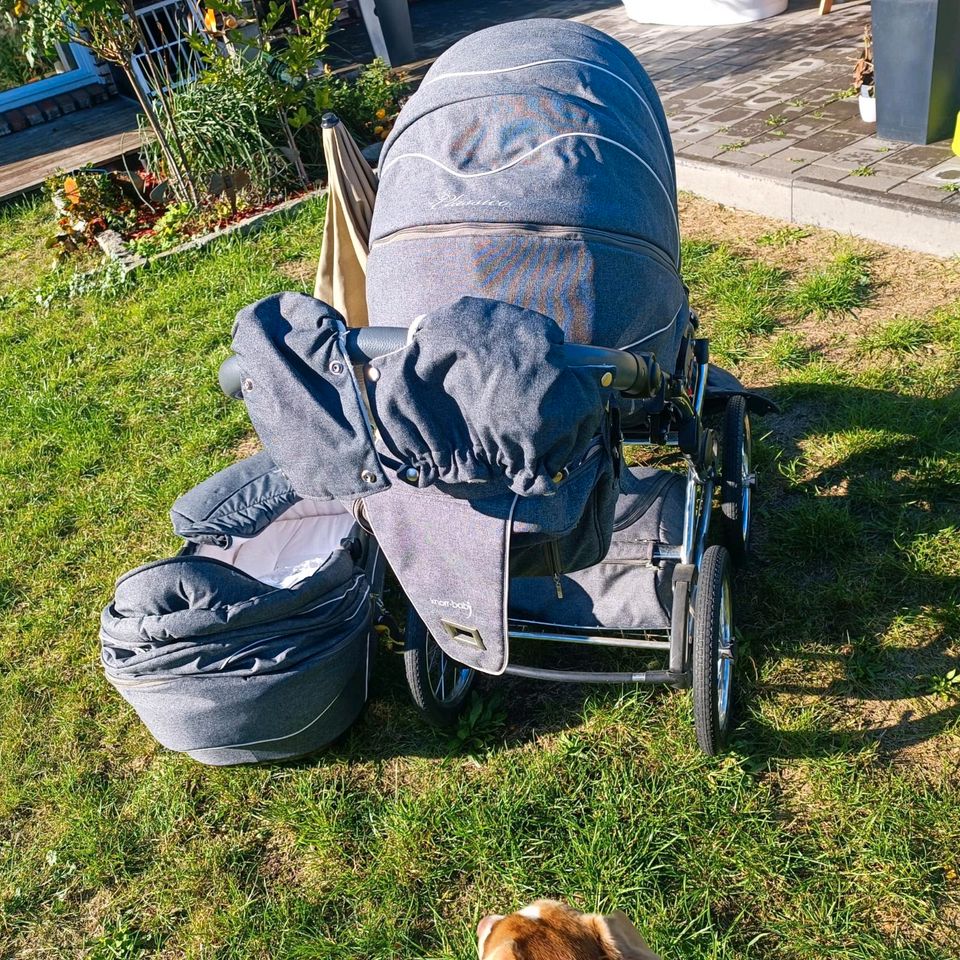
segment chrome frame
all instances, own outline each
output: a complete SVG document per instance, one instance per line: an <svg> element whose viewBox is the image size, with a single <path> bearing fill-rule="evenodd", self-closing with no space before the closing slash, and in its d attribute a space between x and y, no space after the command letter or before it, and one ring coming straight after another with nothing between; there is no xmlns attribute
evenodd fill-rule
<svg viewBox="0 0 960 960"><path fill-rule="evenodd" d="M636 673L588 672L540 668L509 664L504 671L507 675L554 681L604 683L667 683L685 685L689 678L688 652L695 627L693 611L696 593L696 573L701 565L708 538L715 482L712 470L700 474L688 455L682 543L659 548L657 556L663 559L673 559L694 568L692 582L684 587L687 592L686 628L680 635L684 649L679 651L672 650L677 640L672 629L663 640L664 631L646 630L617 631L558 626L510 620L509 640L529 639L549 642L670 652L672 665L682 661L681 669L650 670ZM709 362L697 363L692 405L698 420L702 414L709 367ZM718 685L722 676L728 685L732 673L718 663ZM667 435L667 446L677 446L677 434L673 431ZM630 440L645 445L654 445L648 440ZM725 703L730 699L727 688Z"/></svg>

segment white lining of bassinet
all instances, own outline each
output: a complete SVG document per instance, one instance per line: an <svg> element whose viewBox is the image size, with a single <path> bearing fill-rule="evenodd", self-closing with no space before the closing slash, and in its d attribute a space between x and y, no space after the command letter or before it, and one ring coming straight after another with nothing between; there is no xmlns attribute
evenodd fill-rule
<svg viewBox="0 0 960 960"><path fill-rule="evenodd" d="M230 546L225 548L203 543L196 550L196 555L220 560L269 585L289 589L314 574L340 545L341 540L349 536L355 525L353 517L336 502L304 499L297 502L276 518L260 533L251 538L233 537Z"/></svg>

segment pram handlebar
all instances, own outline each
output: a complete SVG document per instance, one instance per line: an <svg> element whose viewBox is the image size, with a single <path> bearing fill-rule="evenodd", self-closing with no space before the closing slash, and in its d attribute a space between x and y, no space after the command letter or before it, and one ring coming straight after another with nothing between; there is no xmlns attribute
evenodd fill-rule
<svg viewBox="0 0 960 960"><path fill-rule="evenodd" d="M567 365L574 367L599 367L612 374L612 382L606 385L633 396L648 397L657 395L663 377L654 355L582 344L568 343L562 347ZM346 335L347 354L354 364L367 364L386 354L402 349L407 344L407 329L400 327L368 327L349 330ZM236 357L232 355L221 364L218 376L220 387L227 396L242 399L241 377Z"/></svg>

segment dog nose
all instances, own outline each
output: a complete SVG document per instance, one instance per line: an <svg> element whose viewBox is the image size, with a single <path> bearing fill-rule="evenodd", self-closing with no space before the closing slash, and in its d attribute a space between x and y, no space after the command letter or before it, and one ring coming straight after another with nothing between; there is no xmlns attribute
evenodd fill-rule
<svg viewBox="0 0 960 960"><path fill-rule="evenodd" d="M503 918L503 915L495 915L491 914L484 917L479 923L477 928L478 946L478 954L482 960L484 944L492 928L499 920Z"/></svg>

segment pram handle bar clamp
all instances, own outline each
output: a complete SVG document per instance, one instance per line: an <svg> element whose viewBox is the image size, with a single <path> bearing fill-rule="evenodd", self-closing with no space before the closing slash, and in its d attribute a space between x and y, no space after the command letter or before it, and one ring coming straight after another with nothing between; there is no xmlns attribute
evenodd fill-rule
<svg viewBox="0 0 960 960"><path fill-rule="evenodd" d="M572 367L599 367L613 372L612 388L632 396L653 397L659 392L663 379L663 375L654 355L581 344L567 343L562 347L567 364ZM383 355L402 349L407 344L407 329L400 327L368 327L349 330L346 335L346 348L351 361L356 364L366 364ZM236 357L232 355L221 364L218 375L220 387L227 396L242 399L241 376Z"/></svg>

